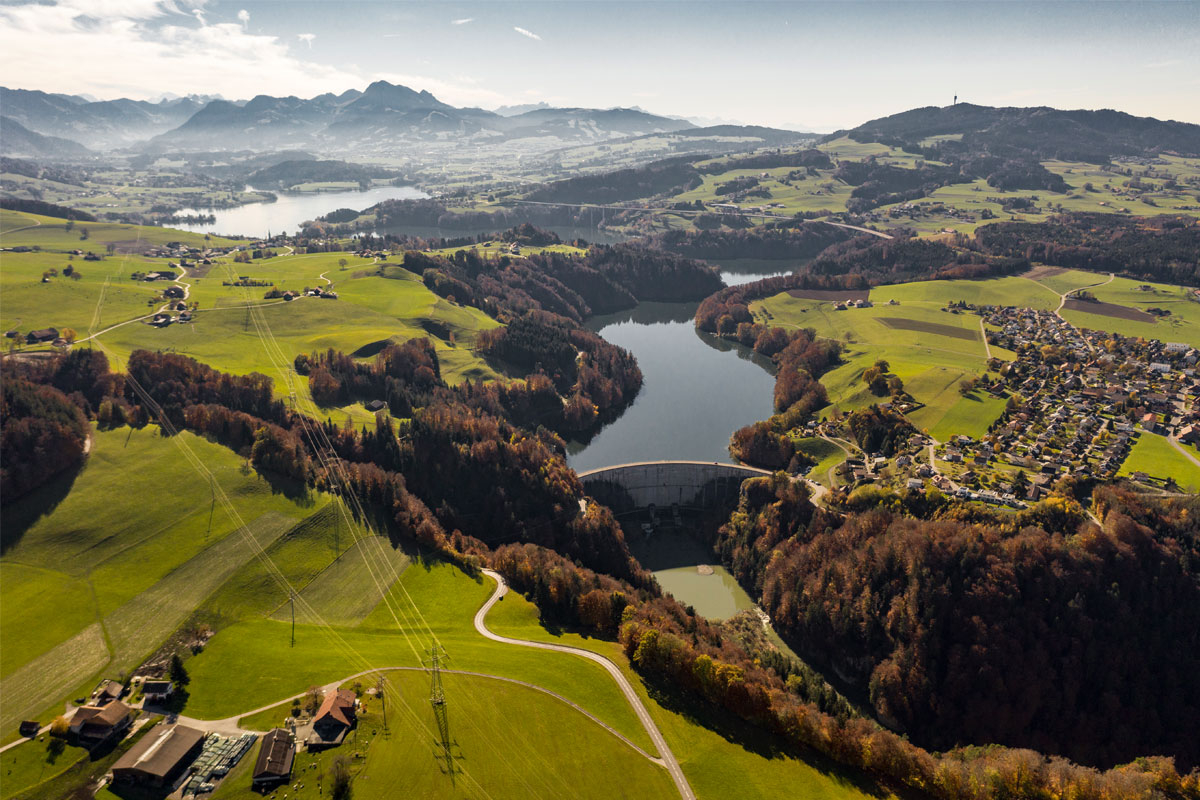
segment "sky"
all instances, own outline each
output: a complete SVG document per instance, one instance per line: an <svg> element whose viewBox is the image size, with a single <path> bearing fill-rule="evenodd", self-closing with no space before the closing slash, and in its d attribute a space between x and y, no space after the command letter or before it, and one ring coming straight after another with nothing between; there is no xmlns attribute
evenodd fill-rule
<svg viewBox="0 0 1200 800"><path fill-rule="evenodd" d="M988 105L1115 108L1132 114L1200 123L1200 1L1149 2L900 2L587 2L376 2L201 0L0 0L0 85L111 98L152 99L168 94L218 94L229 99L247 99L257 94L311 96L357 88L379 79L429 91L445 102L486 108L535 102L586 107L638 106L659 114L827 132L915 107L965 101Z"/></svg>

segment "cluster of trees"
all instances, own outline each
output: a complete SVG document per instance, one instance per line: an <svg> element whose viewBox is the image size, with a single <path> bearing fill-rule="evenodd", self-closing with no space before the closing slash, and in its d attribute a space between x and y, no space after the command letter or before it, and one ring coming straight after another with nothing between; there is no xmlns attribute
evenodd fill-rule
<svg viewBox="0 0 1200 800"><path fill-rule="evenodd" d="M757 177L751 176L741 176L717 185L714 190L716 195L724 195L740 193L753 189L759 185L759 181Z"/></svg>
<svg viewBox="0 0 1200 800"><path fill-rule="evenodd" d="M24 496L66 470L81 464L89 431L86 418L80 406L81 398L70 398L55 386L36 383L18 369L10 369L5 361L0 398L0 496L5 504Z"/></svg>
<svg viewBox="0 0 1200 800"><path fill-rule="evenodd" d="M551 252L519 257L483 258L477 251L462 249L445 258L415 251L405 252L403 268L422 275L430 290L464 304L475 306L502 320L539 308L580 322L593 314L629 309L641 301L683 302L703 298L722 287L718 271L706 264L639 244L593 246L582 256ZM389 264L378 267L386 276Z"/></svg>
<svg viewBox="0 0 1200 800"><path fill-rule="evenodd" d="M1200 662L1200 588L1191 567L1198 525L1182 506L1164 508L1132 493L1106 489L1095 497L1104 525L1074 520L1077 531L1051 531L1026 521L1005 528L946 519L928 522L879 508L838 518L831 512L804 507L804 491L777 479L756 479L744 488L740 508L721 531L718 548L739 580L756 590L781 634L869 697L878 716L923 744L941 749L993 742L1038 750L1105 767L1147 752L1167 754L1189 769L1200 759L1194 725L1200 706L1200 685L1193 679ZM1126 511L1149 520L1171 519L1162 530L1144 525Z"/></svg>
<svg viewBox="0 0 1200 800"><path fill-rule="evenodd" d="M693 231L675 229L656 235L648 241L652 245L690 258L711 259L752 258L757 259L805 259L814 257L831 245L852 239L856 234L848 229L826 224L803 224L789 228L772 222L766 225L743 230L703 230Z"/></svg>
<svg viewBox="0 0 1200 800"><path fill-rule="evenodd" d="M526 221L535 225L593 226L603 220L603 211L559 206L545 206L527 205L492 212L480 211L452 211L441 200L431 199L386 200L351 216L341 209L302 225L301 236L316 238L357 233L360 227L373 231L390 227L414 227L435 228L450 231L469 231L474 230L501 231ZM401 243L412 242L411 237L394 234L372 236L371 241Z"/></svg>
<svg viewBox="0 0 1200 800"><path fill-rule="evenodd" d="M973 178L952 167L923 163L912 169L880 163L873 157L860 161L840 161L834 177L854 187L846 208L853 213L859 213L884 205L911 200L926 196L939 187L956 183L970 182Z"/></svg>
<svg viewBox="0 0 1200 800"><path fill-rule="evenodd" d="M1200 285L1200 222L1189 217L1165 215L1147 218L1132 218L1111 214L1089 213L1069 213L1055 216L1043 222L1000 222L981 227L976 231L975 240L984 251L995 255L1079 269L1116 272L1138 278L1179 284Z"/></svg>
<svg viewBox="0 0 1200 800"><path fill-rule="evenodd" d="M681 193L700 185L704 180L692 164L700 156L683 156L653 162L644 166L570 178L549 183L527 195L528 200L543 202L564 202L605 204L650 197L666 193Z"/></svg>
<svg viewBox="0 0 1200 800"><path fill-rule="evenodd" d="M246 183L254 186L286 189L299 184L321 182L355 182L364 188L368 187L374 179L396 179L399 174L393 171L336 160L287 160L258 170L247 176Z"/></svg>
<svg viewBox="0 0 1200 800"><path fill-rule="evenodd" d="M832 159L825 152L813 149L786 152L776 151L714 161L697 166L697 171L703 174L720 174L734 170L764 170L782 167L829 169L833 167Z"/></svg>
<svg viewBox="0 0 1200 800"><path fill-rule="evenodd" d="M860 236L828 248L805 267L806 272L835 276L853 273L869 276L871 283L887 283L934 279L975 278L1019 273L1029 269L1029 261L1019 256L993 256L966 248L956 248L945 242L912 237L887 240L869 236Z"/></svg>
<svg viewBox="0 0 1200 800"><path fill-rule="evenodd" d="M77 221L96 222L96 217L86 212L71 208L38 200L3 197L0 200L0 209L10 210ZM4 159L6 165L15 161L11 159ZM6 166L5 171L9 171Z"/></svg>
<svg viewBox="0 0 1200 800"><path fill-rule="evenodd" d="M846 423L860 448L867 453L879 453L888 457L894 455L905 443L915 429L905 416L895 411L873 404L865 408L856 410L847 416Z"/></svg>
<svg viewBox="0 0 1200 800"><path fill-rule="evenodd" d="M492 553L491 563L514 588L536 603L544 620L610 638L617 627L617 638L637 672L660 690L719 708L770 732L797 750L815 750L839 763L865 771L892 785L904 786L940 800L993 800L1021 797L1070 797L1088 800L1115 798L1192 798L1200 796L1200 773L1181 776L1170 758L1147 758L1104 772L1026 750L966 747L937 756L856 713L841 700L823 700L835 713L826 713L809 691L815 684L782 666L782 659L757 659L729 631L698 616L652 587L638 587L598 574L558 554L528 544L501 546ZM838 521L807 504L803 488L778 476L752 480L741 510L746 518L769 517L763 508L776 492L799 493L784 503L783 518L766 523L780 529L825 529Z"/></svg>

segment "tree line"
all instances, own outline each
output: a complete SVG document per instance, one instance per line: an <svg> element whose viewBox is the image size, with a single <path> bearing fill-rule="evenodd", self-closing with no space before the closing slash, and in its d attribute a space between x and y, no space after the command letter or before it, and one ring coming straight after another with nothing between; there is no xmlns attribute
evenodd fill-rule
<svg viewBox="0 0 1200 800"><path fill-rule="evenodd" d="M1098 489L1095 496L1104 524L1087 522L1081 513L1059 514L1053 506L1071 506L1070 498L1053 498L1023 520L992 524L950 518L920 519L876 489L873 508L861 503L847 515L802 507L804 491L778 480L754 479L717 542L725 563L761 600L782 636L869 698L878 717L926 746L941 749L994 742L1063 756L1103 768L1151 751L1171 757L1187 770L1198 764L1195 724L1200 708L1200 685L1193 679L1200 664L1200 588L1194 568L1197 498L1170 501L1169 506L1119 490ZM1160 529L1136 520L1159 521L1165 516L1172 521Z"/></svg>

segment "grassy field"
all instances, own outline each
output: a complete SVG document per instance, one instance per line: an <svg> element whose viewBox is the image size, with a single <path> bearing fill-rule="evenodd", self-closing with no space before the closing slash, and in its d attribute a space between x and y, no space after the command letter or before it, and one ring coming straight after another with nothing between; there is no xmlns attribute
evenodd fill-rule
<svg viewBox="0 0 1200 800"><path fill-rule="evenodd" d="M1200 468L1177 449L1164 437L1154 434L1142 433L1132 448L1118 474L1123 477L1139 471L1144 472L1152 478L1162 481L1169 477L1174 479L1182 491L1193 492L1200 492ZM1195 457L1194 448L1187 450Z"/></svg>
<svg viewBox="0 0 1200 800"><path fill-rule="evenodd" d="M181 231L169 228L102 222L76 222L69 230L67 220L9 210L0 210L0 231L5 247L26 246L65 252L74 249L104 252L108 244L114 244L119 252L143 245L161 245L178 241L190 247L219 247L237 244L238 240Z"/></svg>
<svg viewBox="0 0 1200 800"><path fill-rule="evenodd" d="M418 561L407 568L378 605L356 626L322 627L308 609L297 602L296 646L290 646L291 624L249 612L244 619L219 630L202 653L186 662L192 678L187 714L205 719L221 718L280 701L315 685L322 685L366 669L401 666L419 666L435 636L451 657L449 667L521 679L559 693L601 718L646 749L653 748L618 689L598 666L572 656L541 653L488 641L475 632L471 622L475 611L491 593L491 580L477 580L446 564ZM255 675L255 679L231 687L228 675ZM254 582L242 582L250 590Z"/></svg>
<svg viewBox="0 0 1200 800"><path fill-rule="evenodd" d="M978 437L1003 409L1003 400L963 397L957 389L964 379L985 373L987 360L977 315L943 312L946 302L961 300L974 303L1028 304L1033 307L1056 308L1056 296L1035 282L1015 277L988 280L930 281L877 287L870 293L874 307L836 311L832 302L801 299L783 293L751 305L754 313L772 325L815 329L818 335L840 341L844 346L844 363L821 376L832 405L846 411L887 400L871 394L860 378L864 370L880 359L887 360L891 372L899 376L910 394L924 406L909 414L914 424L941 439L959 433ZM993 346L992 356L1010 361L1013 354Z"/></svg>
<svg viewBox="0 0 1200 800"><path fill-rule="evenodd" d="M64 746L47 735L0 754L0 798L7 799L26 789L51 780L80 762L89 760L86 748Z"/></svg>
<svg viewBox="0 0 1200 800"><path fill-rule="evenodd" d="M1182 342L1200 348L1200 304L1189 299L1191 291L1185 287L1149 283L1117 277L1108 284L1088 289L1099 301L1141 310L1155 307L1167 310L1171 314L1159 318L1157 322L1142 322L1064 309L1063 316L1077 326L1110 331L1125 335L1170 342ZM1148 291L1140 290L1140 286L1150 286ZM1093 282L1098 278L1095 274L1091 274Z"/></svg>
<svg viewBox="0 0 1200 800"><path fill-rule="evenodd" d="M846 453L837 445L820 438L810 437L797 440L797 447L807 455L817 460L817 464L811 468L807 476L812 479L829 487L830 481L830 470L846 459Z"/></svg>
<svg viewBox="0 0 1200 800"><path fill-rule="evenodd" d="M824 800L891 796L886 789L814 756L803 759L783 749L779 740L716 710L673 697L664 696L646 686L630 666L618 644L567 632L552 633L539 623L535 606L511 592L489 615L488 625L495 632L518 638L564 643L601 653L619 665L633 683L678 759L698 798L756 798L800 797Z"/></svg>
<svg viewBox="0 0 1200 800"><path fill-rule="evenodd" d="M293 771L293 786L303 783L302 789L289 789L289 798L317 798L329 795L321 777L335 757L357 753L353 761L355 798L395 798L397 781L403 781L405 796L428 798L523 797L668 798L676 794L666 771L560 700L530 688L492 679L451 674L443 675L451 756L448 765L436 720L428 700L429 678L424 672L386 672L389 685L388 732L384 734L379 701L369 697L356 736L341 747L319 754L299 753ZM262 796L249 788L249 772L258 751L253 750L213 796L222 800L254 800Z"/></svg>
<svg viewBox="0 0 1200 800"><path fill-rule="evenodd" d="M0 256L0 327L5 331L16 329L22 333L46 327L73 328L81 339L89 330L151 313L165 301L158 299L168 284L163 282L148 283L129 279L132 272L153 270L161 261L132 257L113 256L99 262L89 262L60 253L6 253ZM79 278L64 276L61 271L68 266L78 271ZM43 283L42 275L53 268L60 274Z"/></svg>
<svg viewBox="0 0 1200 800"><path fill-rule="evenodd" d="M22 717L47 721L61 702L101 677L112 677L135 666L165 639L252 555L248 540L266 547L327 502L324 497L295 492L249 471L235 453L184 432L174 444L150 428L135 432L129 428L95 433L92 451L83 469L6 508L0 596L0 637L5 642L0 661L0 689L5 697L0 728L8 733ZM219 507L214 509L207 479L197 477L174 445L186 446L203 459L220 487L236 504L247 528L240 531ZM166 493L146 493L142 501L112 502L115 497L128 496L129 486L170 487Z"/></svg>
<svg viewBox="0 0 1200 800"><path fill-rule="evenodd" d="M450 247L429 251L431 255L450 256L456 252L466 250L475 252L483 259L497 259L510 253L510 244L499 240L495 240L469 246ZM522 245L519 253L523 256L540 254L546 252L573 255L584 255L587 250L567 244L556 244L558 245L536 246Z"/></svg>

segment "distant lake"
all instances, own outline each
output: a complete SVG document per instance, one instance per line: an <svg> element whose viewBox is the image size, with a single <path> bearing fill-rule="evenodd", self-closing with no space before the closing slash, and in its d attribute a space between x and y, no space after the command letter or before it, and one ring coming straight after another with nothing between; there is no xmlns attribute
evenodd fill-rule
<svg viewBox="0 0 1200 800"><path fill-rule="evenodd" d="M226 236L242 235L259 238L283 232L296 233L302 223L341 208L351 208L360 211L385 200L402 199L426 199L429 195L413 186L379 186L363 191L358 190L292 193L276 192L278 199L274 202L260 202L228 209L182 209L180 215L211 214L216 217L214 223L172 224L172 228L203 234L208 233ZM246 191L256 191L251 186Z"/></svg>
<svg viewBox="0 0 1200 800"><path fill-rule="evenodd" d="M808 260L792 259L707 259L708 263L718 268L722 279L728 286L741 285L758 281L762 279L791 273L808 262Z"/></svg>

